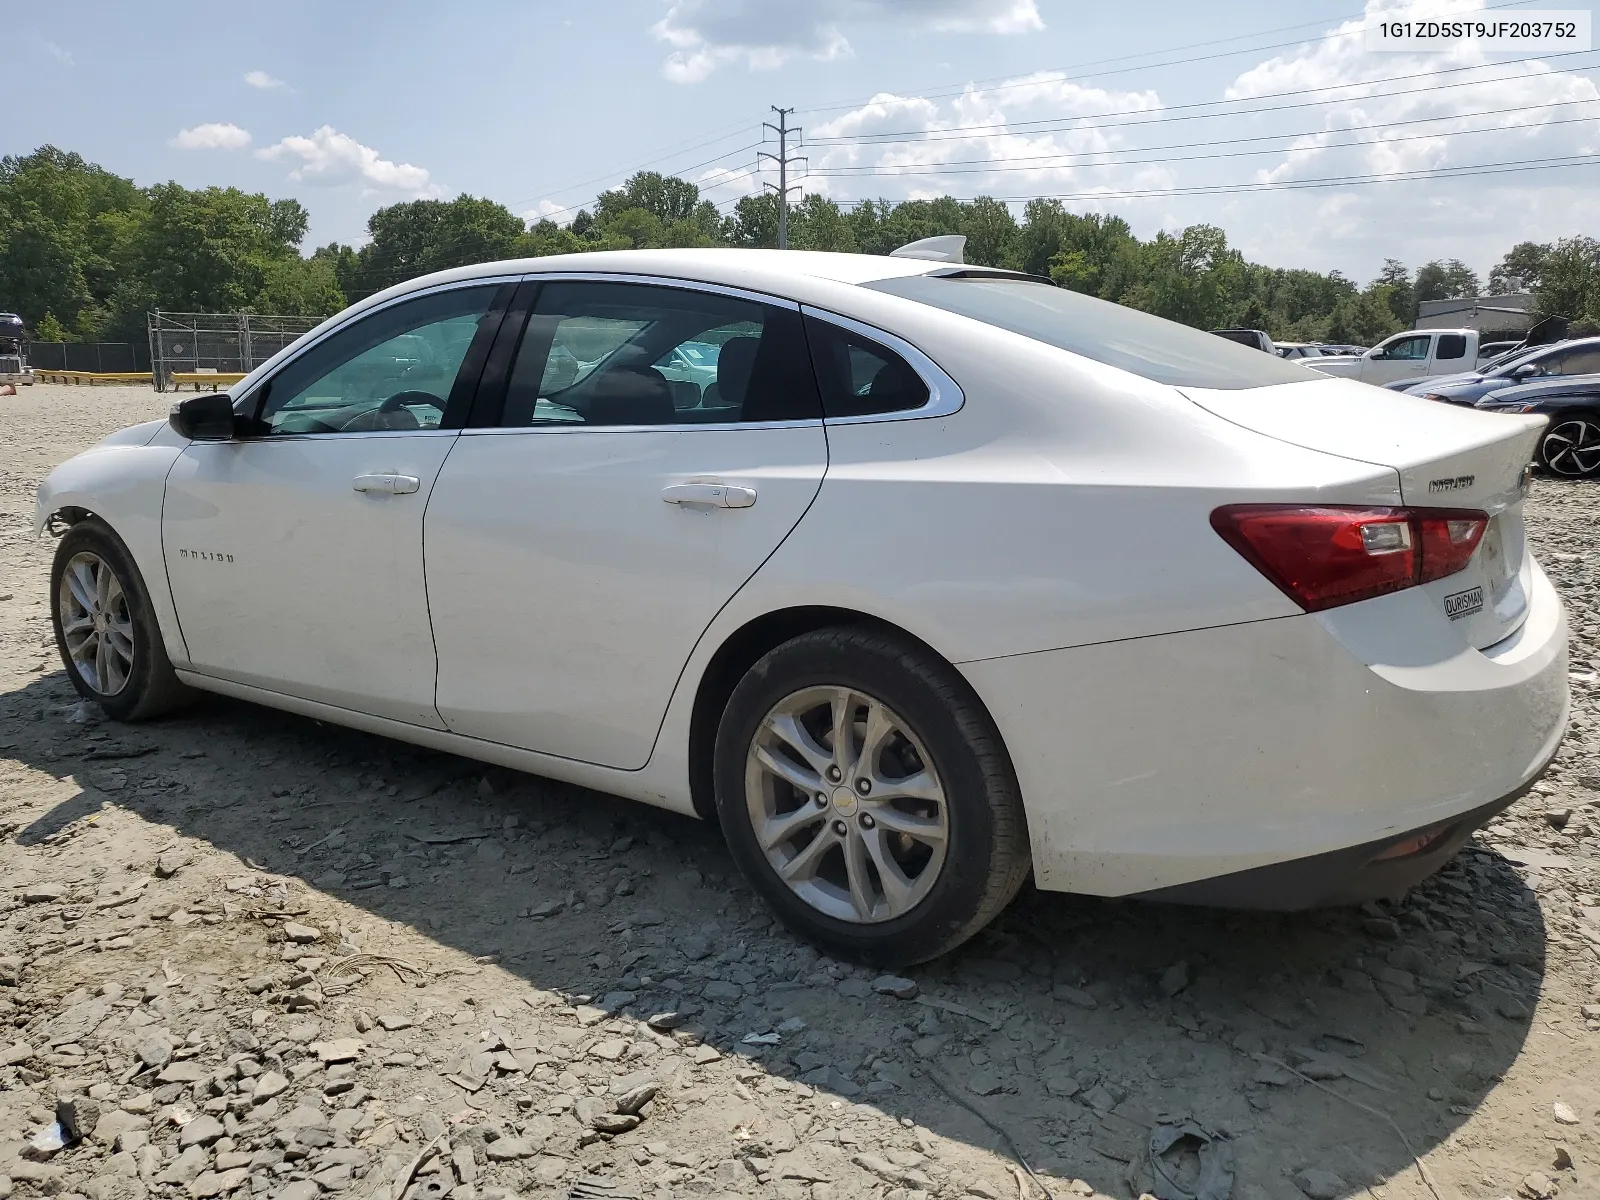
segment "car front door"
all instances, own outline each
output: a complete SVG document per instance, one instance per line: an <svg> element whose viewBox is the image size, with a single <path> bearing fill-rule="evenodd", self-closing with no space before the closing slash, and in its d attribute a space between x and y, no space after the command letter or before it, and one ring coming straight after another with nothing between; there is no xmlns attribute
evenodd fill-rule
<svg viewBox="0 0 1600 1200"><path fill-rule="evenodd" d="M510 285L478 284L445 288L399 301L358 318L294 357L239 403L241 435L224 442L192 442L168 477L162 528L167 569L191 668L205 675L418 725L443 728L434 705L435 659L423 577L422 533L424 508L462 421Z"/></svg>
<svg viewBox="0 0 1600 1200"><path fill-rule="evenodd" d="M796 305L689 285L569 280L542 282L513 359L506 329L488 367L473 418L441 473L427 512L425 545L428 593L439 659L437 708L451 731L619 769L645 765L677 680L698 639L716 614L794 528L820 487L827 460L821 405ZM502 362L513 363L495 395Z"/></svg>
<svg viewBox="0 0 1600 1200"><path fill-rule="evenodd" d="M1381 384L1397 379L1426 374L1430 352L1431 334L1411 334L1392 338L1377 348L1381 356L1376 352L1362 363L1361 380L1371 383Z"/></svg>

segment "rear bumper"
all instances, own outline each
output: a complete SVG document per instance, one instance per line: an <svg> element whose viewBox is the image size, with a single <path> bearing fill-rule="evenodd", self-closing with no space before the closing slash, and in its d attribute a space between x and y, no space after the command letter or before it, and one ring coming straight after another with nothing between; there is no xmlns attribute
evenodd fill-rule
<svg viewBox="0 0 1600 1200"><path fill-rule="evenodd" d="M1291 911L1328 906L1355 904L1381 898L1396 898L1446 865L1476 830L1529 791L1537 775L1510 794L1448 821L1358 846L1140 894L1139 899L1230 908ZM1423 837L1427 843L1411 853L1394 853Z"/></svg>
<svg viewBox="0 0 1600 1200"><path fill-rule="evenodd" d="M1536 564L1531 569L1527 618L1516 634L1481 652L1468 647L1421 588L1326 613L961 664L1000 728L1022 785L1038 886L1052 890L1257 907L1294 908L1398 892L1444 864L1475 827L1526 790L1555 755L1569 717L1566 619L1558 596ZM1427 830L1441 835L1413 856L1375 860L1384 851Z"/></svg>

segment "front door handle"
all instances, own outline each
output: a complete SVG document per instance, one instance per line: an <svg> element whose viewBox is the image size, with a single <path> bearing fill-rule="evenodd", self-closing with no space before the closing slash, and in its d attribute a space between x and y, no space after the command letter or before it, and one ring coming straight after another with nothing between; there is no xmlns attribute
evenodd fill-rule
<svg viewBox="0 0 1600 1200"><path fill-rule="evenodd" d="M665 487L662 492L662 499L669 504L691 504L725 508L749 508L756 502L756 492L753 488L708 482L674 484Z"/></svg>
<svg viewBox="0 0 1600 1200"><path fill-rule="evenodd" d="M367 474L356 476L352 484L354 490L360 492L374 492L388 494L408 494L417 492L421 484L418 477L389 473Z"/></svg>

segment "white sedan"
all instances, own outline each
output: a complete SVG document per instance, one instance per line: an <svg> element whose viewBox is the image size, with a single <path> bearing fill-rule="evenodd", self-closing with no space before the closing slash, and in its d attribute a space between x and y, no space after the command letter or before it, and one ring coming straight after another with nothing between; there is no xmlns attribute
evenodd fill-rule
<svg viewBox="0 0 1600 1200"><path fill-rule="evenodd" d="M1447 862L1470 832L1526 789L1554 755L1569 715L1565 612L1523 536L1524 475L1544 418L1482 414L1334 379L1223 339L1011 273L910 258L763 251L628 251L486 264L418 279L359 302L221 394L181 400L169 421L129 428L57 468L38 490L37 524L61 536L51 583L57 642L75 687L117 719L152 717L201 691L222 693L717 820L748 879L790 926L835 953L887 965L927 960L970 938L1032 877L1043 889L1289 909L1397 893ZM685 346L710 374L680 379Z"/></svg>

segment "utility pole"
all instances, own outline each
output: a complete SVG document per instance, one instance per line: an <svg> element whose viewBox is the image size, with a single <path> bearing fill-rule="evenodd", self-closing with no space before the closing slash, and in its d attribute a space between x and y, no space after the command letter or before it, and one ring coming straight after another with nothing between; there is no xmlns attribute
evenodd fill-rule
<svg viewBox="0 0 1600 1200"><path fill-rule="evenodd" d="M779 182L775 188L778 198L779 229L778 240L778 249L788 250L788 218L789 192L800 186L788 184L788 170L792 163L809 161L801 156L789 154L789 138L801 134L802 128L787 126L787 117L795 111L793 107L785 109L773 105L771 110L778 114L778 124L764 123L763 128L775 132L779 139L779 151L777 155L764 152L758 153L758 159L767 159L776 163L779 171ZM769 182L764 182L763 187L775 187Z"/></svg>

